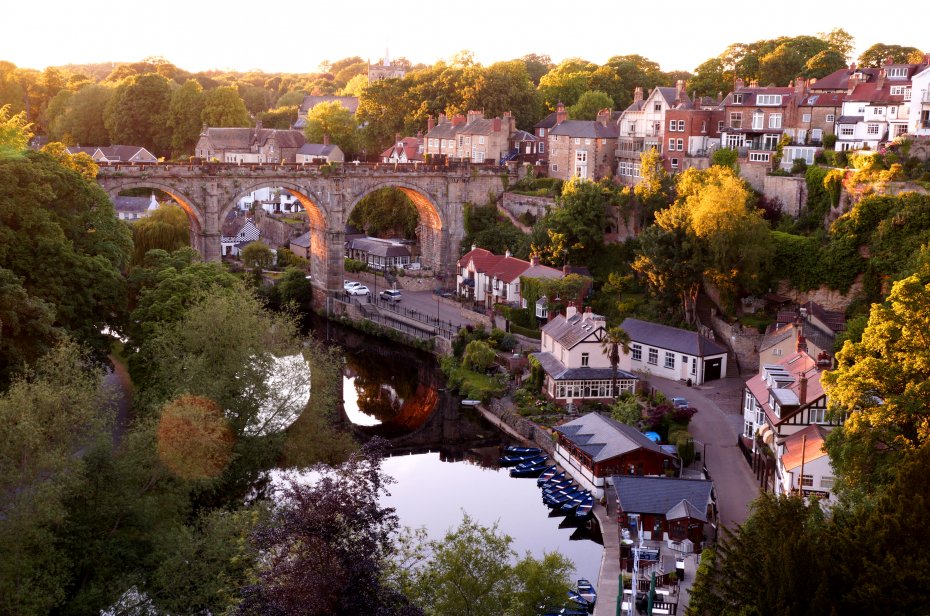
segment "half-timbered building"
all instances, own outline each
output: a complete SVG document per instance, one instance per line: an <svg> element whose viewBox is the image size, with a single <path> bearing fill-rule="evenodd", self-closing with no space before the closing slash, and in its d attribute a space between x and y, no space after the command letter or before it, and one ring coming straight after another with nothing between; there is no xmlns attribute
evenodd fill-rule
<svg viewBox="0 0 930 616"><path fill-rule="evenodd" d="M558 436L555 452L555 460L565 467L577 482L600 498L604 495L605 484L612 475L660 475L673 468L677 459L673 453L664 449L633 427L616 421L599 413L589 413L579 418L563 424L554 428Z"/></svg>

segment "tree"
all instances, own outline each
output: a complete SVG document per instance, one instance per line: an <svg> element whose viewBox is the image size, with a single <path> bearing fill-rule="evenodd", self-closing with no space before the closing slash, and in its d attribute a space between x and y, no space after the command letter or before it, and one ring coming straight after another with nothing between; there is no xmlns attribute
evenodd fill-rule
<svg viewBox="0 0 930 616"><path fill-rule="evenodd" d="M847 66L846 59L840 52L833 49L828 49L818 53L807 61L803 73L804 77L819 79L828 75Z"/></svg>
<svg viewBox="0 0 930 616"><path fill-rule="evenodd" d="M569 580L574 570L573 563L558 552L545 552L542 559L537 559L528 554L516 563L513 569L515 582L506 612L507 616L534 616L538 614L540 606L559 604L570 588Z"/></svg>
<svg viewBox="0 0 930 616"><path fill-rule="evenodd" d="M241 256L244 264L248 267L259 271L271 267L274 261L274 256L269 246L263 242L259 241L255 241L250 243L242 249Z"/></svg>
<svg viewBox="0 0 930 616"><path fill-rule="evenodd" d="M120 329L125 313L125 281L120 270L127 264L132 245L128 228L116 218L111 201L102 189L61 164L47 154L29 152L18 158L0 158L0 247L0 268L5 268L23 281L23 287L30 296L55 307L55 327L102 353L109 349L110 338L100 332L107 327Z"/></svg>
<svg viewBox="0 0 930 616"><path fill-rule="evenodd" d="M160 75L150 73L130 78L120 83L106 107L104 114L104 122L113 143L122 143L142 146L157 154L164 154L169 150L171 143L171 129L169 124L171 92L168 80Z"/></svg>
<svg viewBox="0 0 930 616"><path fill-rule="evenodd" d="M99 167L90 155L84 152L78 152L74 154L69 153L65 145L59 142L50 142L42 147L40 151L55 159L61 165L76 172L89 182L95 181L99 171Z"/></svg>
<svg viewBox="0 0 930 616"><path fill-rule="evenodd" d="M495 357L495 353L492 347L487 343L481 340L472 340L466 347L463 357L463 366L477 372L483 372L493 365Z"/></svg>
<svg viewBox="0 0 930 616"><path fill-rule="evenodd" d="M760 83L784 86L796 77L802 75L809 59L827 49L827 42L812 36L798 36L786 40L770 51L760 57Z"/></svg>
<svg viewBox="0 0 930 616"><path fill-rule="evenodd" d="M201 117L203 123L211 127L248 127L250 123L249 112L234 86L224 86L205 92L203 96L203 106Z"/></svg>
<svg viewBox="0 0 930 616"><path fill-rule="evenodd" d="M366 614L414 616L419 613L398 590L382 582L382 567L394 550L392 538L398 527L397 516L392 508L383 507L379 501L391 479L383 475L380 467L383 445L375 440L339 467L318 466L314 470L318 477L312 484L289 477L268 520L251 535L255 547L266 555L258 570L256 583L246 589L237 614L361 615Z"/></svg>
<svg viewBox="0 0 930 616"><path fill-rule="evenodd" d="M558 262L558 258L568 258L577 263L583 263L603 245L603 235L606 222L606 209L610 204L614 196L612 186L606 182L598 183L574 177L563 185L562 195L556 199L556 204L538 224L538 228L546 229L550 233L549 252L551 262ZM561 247L555 246L557 252L553 249L552 234L563 236L557 243L562 243ZM565 254L559 254L564 249Z"/></svg>
<svg viewBox="0 0 930 616"><path fill-rule="evenodd" d="M23 279L7 269L0 268L0 391L5 390L13 376L32 364L48 351L59 340L60 332L55 326L55 308L41 299L30 295L23 286Z"/></svg>
<svg viewBox="0 0 930 616"><path fill-rule="evenodd" d="M151 250L163 250L167 252L172 252L189 245L190 241L190 224L186 211L178 205L163 205L145 217L133 223L132 228L133 243L134 249L132 261L133 265L142 265L145 259L145 255Z"/></svg>
<svg viewBox="0 0 930 616"><path fill-rule="evenodd" d="M368 76L365 74L358 74L350 78L340 93L345 96L351 96L360 97L369 84Z"/></svg>
<svg viewBox="0 0 930 616"><path fill-rule="evenodd" d="M880 43L876 43L871 46L862 53L857 60L860 67L879 67L885 64L886 58L891 58L894 63L905 63L909 61L912 55L920 55L920 50L914 47Z"/></svg>
<svg viewBox="0 0 930 616"><path fill-rule="evenodd" d="M643 228L653 220L655 212L669 205L673 201L674 181L665 169L662 158L657 149L649 148L640 155L641 181L634 187L633 192L640 209L640 227Z"/></svg>
<svg viewBox="0 0 930 616"><path fill-rule="evenodd" d="M337 102L325 102L317 105L308 112L305 133L306 138L309 143L322 143L324 136L328 137L332 143L338 144L345 153L356 153L358 139L356 122L352 113Z"/></svg>
<svg viewBox="0 0 930 616"><path fill-rule="evenodd" d="M593 92L589 90L580 96L577 103L569 108L569 116L574 119L581 120L595 120L599 111L603 109L610 109L614 106L614 101L609 95L604 92L594 90Z"/></svg>
<svg viewBox="0 0 930 616"><path fill-rule="evenodd" d="M522 56L519 60L525 64L527 73L535 87L538 86L541 78L551 69L552 65L551 56L544 54L538 54L533 53Z"/></svg>
<svg viewBox="0 0 930 616"><path fill-rule="evenodd" d="M843 57L844 63L850 58L855 46L855 40L853 36L841 28L835 28L828 33L819 33L818 37L826 41L830 50L838 52Z"/></svg>
<svg viewBox="0 0 930 616"><path fill-rule="evenodd" d="M711 58L699 65L695 70L695 74L689 83L689 88L698 96L706 96L715 97L719 94L726 93L732 89L734 77L726 68L723 61L719 58Z"/></svg>
<svg viewBox="0 0 930 616"><path fill-rule="evenodd" d="M91 368L88 355L71 341L61 344L35 364L34 370L14 381L8 391L0 396L0 491L0 552L5 556L0 561L0 612L11 614L40 614L49 612L63 600L69 576L69 562L56 536L68 513L63 501L80 485L81 456L77 454L107 435L105 413L107 395L101 387L102 373Z"/></svg>
<svg viewBox="0 0 930 616"><path fill-rule="evenodd" d="M176 157L193 152L203 126L204 96L202 87L196 80L190 79L172 93L170 102L169 123L172 130L171 145L172 154Z"/></svg>
<svg viewBox="0 0 930 616"><path fill-rule="evenodd" d="M615 398L618 396L617 385L617 368L620 358L620 350L624 355L629 354L630 335L620 326L614 326L607 329L601 341L602 350L607 355L611 365L612 373L612 391Z"/></svg>
<svg viewBox="0 0 930 616"><path fill-rule="evenodd" d="M211 400L202 397L182 395L165 406L160 413L157 435L157 448L160 459L175 476L190 480L200 480L213 479L221 473L230 461L234 438L219 406Z"/></svg>
<svg viewBox="0 0 930 616"><path fill-rule="evenodd" d="M67 96L64 110L60 116L51 121L49 128L52 139L60 141L67 140L69 144L92 145L105 145L110 143L110 136L105 121L105 110L114 92L113 88L105 85L87 84Z"/></svg>
<svg viewBox="0 0 930 616"><path fill-rule="evenodd" d="M554 110L557 103L561 102L567 106L574 105L585 91L591 90L590 81L591 75L598 69L597 65L579 58L568 58L547 73L540 79L538 91L547 109Z"/></svg>
<svg viewBox="0 0 930 616"><path fill-rule="evenodd" d="M532 126L544 113L537 96L536 90L526 70L525 64L517 60L509 62L497 62L482 70L477 71L472 85L463 92L463 104L469 109L483 109L486 117L498 117L507 112L511 112L520 127L532 131Z"/></svg>
<svg viewBox="0 0 930 616"><path fill-rule="evenodd" d="M10 114L10 105L0 106L0 159L16 155L26 149L32 136L31 124L27 122L25 112Z"/></svg>
<svg viewBox="0 0 930 616"><path fill-rule="evenodd" d="M930 438L930 288L925 276L915 274L894 284L885 304L873 304L868 323L858 343L847 341L837 356L837 370L823 374L823 382L834 413L848 416L843 426L830 435L827 447L844 489L868 495L888 483L904 454L921 448Z"/></svg>

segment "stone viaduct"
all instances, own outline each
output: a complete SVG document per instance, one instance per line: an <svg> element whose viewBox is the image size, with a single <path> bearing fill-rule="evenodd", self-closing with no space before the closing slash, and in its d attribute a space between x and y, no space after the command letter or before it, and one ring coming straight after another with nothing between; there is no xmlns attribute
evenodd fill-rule
<svg viewBox="0 0 930 616"><path fill-rule="evenodd" d="M310 270L316 295L341 291L344 274L344 229L353 209L367 195L380 188L393 187L405 193L418 209L420 220L417 230L423 264L447 280L454 278L454 270L464 232L463 214L465 202L483 204L490 198L496 199L523 174L516 166L500 167L473 165L437 166L405 164L348 164L340 167L292 164L243 165L206 163L200 164L115 164L99 166L98 182L113 199L122 191L137 188L159 189L170 195L187 211L191 225L192 246L207 260L219 260L221 256L221 234L223 222L241 198L262 187L280 187L288 190L301 202L309 220L311 232Z"/></svg>

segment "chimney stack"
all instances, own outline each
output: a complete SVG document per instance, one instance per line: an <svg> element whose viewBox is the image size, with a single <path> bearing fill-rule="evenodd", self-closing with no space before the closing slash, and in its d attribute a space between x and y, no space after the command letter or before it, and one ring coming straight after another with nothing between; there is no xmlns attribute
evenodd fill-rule
<svg viewBox="0 0 930 616"><path fill-rule="evenodd" d="M611 116L611 111L609 108L605 108L598 111L596 119L598 123L606 127L607 126Z"/></svg>
<svg viewBox="0 0 930 616"><path fill-rule="evenodd" d="M428 132L432 131L435 125L434 120L432 115L428 115L427 126L427 132Z"/></svg>
<svg viewBox="0 0 930 616"><path fill-rule="evenodd" d="M512 256L511 250L507 249L505 251L505 258L511 258Z"/></svg>
<svg viewBox="0 0 930 616"><path fill-rule="evenodd" d="M682 95L684 91L685 82L681 79L676 81L676 97L675 102L677 104L682 102Z"/></svg>
<svg viewBox="0 0 930 616"><path fill-rule="evenodd" d="M471 110L467 112L467 123L470 124L475 121L483 118L483 112L475 110Z"/></svg>
<svg viewBox="0 0 930 616"><path fill-rule="evenodd" d="M399 145L400 145L401 140L401 136L399 132L396 132L395 135L395 143Z"/></svg>
<svg viewBox="0 0 930 616"><path fill-rule="evenodd" d="M808 349L806 339L803 334L804 333L799 333L797 337L796 344L796 350L798 353L802 352L806 353Z"/></svg>
<svg viewBox="0 0 930 616"><path fill-rule="evenodd" d="M323 135L323 145L329 145L330 141L329 135L325 133Z"/></svg>
<svg viewBox="0 0 930 616"><path fill-rule="evenodd" d="M734 84L734 91L738 91L744 88L744 82L742 78L736 78Z"/></svg>
<svg viewBox="0 0 930 616"><path fill-rule="evenodd" d="M534 254L530 256L530 263L532 267L535 267L539 265L539 256L535 254Z"/></svg>
<svg viewBox="0 0 930 616"><path fill-rule="evenodd" d="M801 373L799 376L799 386L798 395L799 403L802 405L806 404L807 394L808 380L805 373Z"/></svg>
<svg viewBox="0 0 930 616"><path fill-rule="evenodd" d="M643 89L640 85L634 88L634 95L633 99L634 103L643 101Z"/></svg>
<svg viewBox="0 0 930 616"><path fill-rule="evenodd" d="M440 113L438 116L437 124L441 124L447 121L447 117L444 113Z"/></svg>
<svg viewBox="0 0 930 616"><path fill-rule="evenodd" d="M497 117L495 117L492 122L493 126L493 132L500 132L502 127L502 122L501 118Z"/></svg>
<svg viewBox="0 0 930 616"><path fill-rule="evenodd" d="M568 304L566 308L566 319L569 319L577 314L577 309L573 301Z"/></svg>
<svg viewBox="0 0 930 616"><path fill-rule="evenodd" d="M584 312L581 319L586 321L591 319L593 314L590 306L589 306L587 307L586 307Z"/></svg>
<svg viewBox="0 0 930 616"><path fill-rule="evenodd" d="M803 77L798 76L795 81L794 87L795 89L795 94L799 97L803 95L806 90L807 83Z"/></svg>
<svg viewBox="0 0 930 616"><path fill-rule="evenodd" d="M560 125L563 122L567 119L567 112L563 103L559 102L556 106L556 126Z"/></svg>
<svg viewBox="0 0 930 616"><path fill-rule="evenodd" d="M459 114L452 116L451 123L454 128L455 127L461 126L466 124L466 120L465 116Z"/></svg>
<svg viewBox="0 0 930 616"><path fill-rule="evenodd" d="M885 80L886 76L886 72L884 68L879 68L878 75L875 86L878 91L883 87Z"/></svg>

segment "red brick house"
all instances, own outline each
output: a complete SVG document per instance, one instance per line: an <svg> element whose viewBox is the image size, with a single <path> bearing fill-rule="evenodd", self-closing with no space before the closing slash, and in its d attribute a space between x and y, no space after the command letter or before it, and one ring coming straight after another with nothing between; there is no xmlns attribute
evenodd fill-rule
<svg viewBox="0 0 930 616"><path fill-rule="evenodd" d="M555 459L566 468L577 482L600 498L604 495L607 478L616 475L659 475L673 467L677 459L675 455L667 451L631 426L617 422L597 413L589 413L579 418L556 427L558 440L555 451Z"/></svg>

